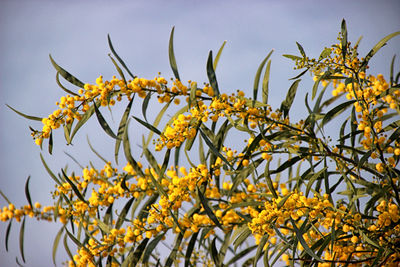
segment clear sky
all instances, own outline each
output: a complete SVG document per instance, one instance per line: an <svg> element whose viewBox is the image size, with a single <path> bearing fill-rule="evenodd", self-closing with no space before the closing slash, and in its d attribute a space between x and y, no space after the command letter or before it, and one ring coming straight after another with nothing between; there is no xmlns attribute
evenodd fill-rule
<svg viewBox="0 0 400 267"><path fill-rule="evenodd" d="M20 117L8 109L6 103L28 114L45 117L55 109L54 103L64 94L55 83L55 72L48 58L49 52L57 62L84 82L93 83L100 74L109 79L117 72L108 57L107 33L111 35L116 50L136 75L152 79L159 71L167 78L172 77L168 59L168 40L171 28L175 25L175 51L180 75L183 80L196 80L200 84L207 81L205 66L209 50L217 51L223 41L228 40L217 70L220 91L230 92L240 89L251 95L254 75L261 61L271 49L275 50L272 57L270 91L270 102L274 109L278 107L291 83L287 80L296 74L290 61L281 54L298 54L295 42L301 43L307 54L317 57L324 47L335 43L342 19L346 18L350 40L355 42L360 35L364 36L360 49L361 55L366 54L373 45L388 34L400 30L400 0L313 1L309 0L270 1L196 1L192 0L146 1L56 1L0 0L0 121L1 125L0 138L0 189L18 206L25 204L24 185L26 178L31 175L31 193L33 200L46 204L51 204L49 193L54 187L39 159L40 150L32 141L28 125L39 128L39 124ZM111 160L113 156L113 141L103 133L96 121L92 119L88 128L79 133L73 146L65 147L62 131L56 131L54 156L50 157L46 151L42 152L50 167L56 171L68 164L75 169L74 162L63 153L68 152L86 166L91 159L96 164L95 156L89 152L86 138L87 134L98 151ZM61 226L53 223L40 223L28 219L26 227L26 252L27 266L51 266L51 248L56 232ZM19 225L14 222L10 240L10 250L7 254L3 243L7 224L0 222L0 266L15 266L15 257L19 257L18 244ZM375 66L371 71L388 75L391 58L396 52L399 56L400 40L398 36L381 50L371 62ZM301 110L305 92L310 92L310 82L306 82L299 87L300 96L295 100L295 107ZM67 259L60 246L58 262ZM115 115L117 123L120 115L117 108ZM139 106L132 112L141 112ZM0 206L6 203L0 198ZM137 137L141 132L133 132ZM396 66L399 70L398 58Z"/></svg>

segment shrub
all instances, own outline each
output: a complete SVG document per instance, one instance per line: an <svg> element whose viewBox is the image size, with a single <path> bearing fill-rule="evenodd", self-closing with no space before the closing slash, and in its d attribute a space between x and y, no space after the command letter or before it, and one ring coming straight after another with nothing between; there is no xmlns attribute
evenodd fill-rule
<svg viewBox="0 0 400 267"><path fill-rule="evenodd" d="M369 61L386 42L400 33L396 32L380 40L365 57L359 57L357 50L359 41L354 46L347 39L346 24L343 20L337 43L323 50L318 58L309 58L301 45L297 43L300 55L283 55L294 61L295 68L303 71L294 80L280 106L275 108L268 104L270 60L271 51L261 63L255 77L252 97L247 97L243 91L228 95L219 90L215 72L224 44L215 56L210 52L206 66L209 82L202 87L192 80L186 83L180 79L174 54L172 29L169 46L169 59L175 78L170 81L159 75L151 80L133 75L113 48L110 38L111 59L119 75L106 80L100 75L93 84L82 82L50 59L57 72L57 82L66 93L57 103L57 109L46 118L32 117L10 108L27 119L41 121L42 129L31 129L35 141L42 149L43 141L47 141L50 155L53 147L53 132L62 127L67 144L71 144L76 133L95 114L101 127L115 142L115 162L104 159L104 167L100 169L90 164L79 174L63 169L55 176L41 155L42 162L57 186L52 195L55 205L44 207L31 201L28 178L25 190L28 202L26 206L17 208L2 194L9 204L1 210L0 219L9 222L6 237L7 246L12 220L21 222L21 255L24 262L23 238L26 216L48 221L59 221L61 227L54 241L53 262L61 238L70 257L69 266L134 266L138 264L152 266L182 263L186 266L208 265L227 266L236 263L255 266L262 260L267 267L281 261L291 264L327 266L386 265L398 266L400 259L399 191L400 125L400 73L395 75L393 57L389 78L367 72ZM292 121L289 116L300 80L308 71L316 81L311 91L305 98L306 115L302 120ZM143 163L132 153L128 130L132 122L148 129L148 136L143 138L141 152L145 159ZM128 101L117 131L113 130L100 111L104 107L110 108ZM146 116L150 100L156 96L161 109L153 123ZM172 103L180 107L164 126L160 125ZM226 139L234 131L245 139L244 147ZM60 84L59 75L80 89L71 91ZM142 103L142 116L130 110L135 102ZM119 150L124 152L126 162L119 164ZM74 243L76 250L72 253L67 241ZM329 127L335 122L340 127Z"/></svg>

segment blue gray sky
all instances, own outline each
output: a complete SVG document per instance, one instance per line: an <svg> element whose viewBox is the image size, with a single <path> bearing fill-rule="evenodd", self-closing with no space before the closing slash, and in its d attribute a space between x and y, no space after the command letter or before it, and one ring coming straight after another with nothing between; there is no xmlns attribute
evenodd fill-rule
<svg viewBox="0 0 400 267"><path fill-rule="evenodd" d="M26 178L31 175L31 193L33 200L46 204L52 204L49 193L54 187L39 159L40 150L32 141L28 125L39 128L40 124L26 120L9 110L4 104L8 104L25 113L38 116L47 116L57 107L53 104L65 93L55 83L55 71L51 65L48 56L50 52L57 62L84 82L93 83L101 73L107 80L117 73L108 57L107 33L111 35L115 49L136 75L152 79L159 71L166 77L172 77L168 59L168 41L171 28L175 25L175 53L182 80L196 80L200 84L207 81L205 66L209 50L217 51L223 41L227 42L217 70L220 91L231 92L240 89L251 95L254 76L259 64L271 49L275 50L271 58L270 104L277 109L291 83L287 80L296 75L291 61L283 57L282 54L298 54L295 42L301 43L307 54L317 57L324 47L335 43L342 19L346 18L350 40L355 42L362 34L363 38L360 48L361 55L366 54L373 45L388 34L400 30L400 2L396 0L313 1L309 0L267 1L184 1L180 0L160 1L55 1L1 0L0 5L0 122L3 129L0 133L0 164L1 168L0 189L18 206L25 204L24 185ZM63 152L69 153L86 166L91 159L97 167L103 167L93 154L88 151L86 134L99 152L111 160L113 156L113 141L106 136L93 118L85 129L78 133L73 146L66 147L62 131L55 132L55 148L52 157L46 151L42 152L50 167L56 171L68 164L72 169L77 167ZM26 266L51 266L51 249L55 234L61 225L50 223L40 223L28 219L26 227ZM14 223L11 235L9 252L5 252L4 239L7 224L0 222L0 266L15 266L15 257L19 257L18 244L19 225ZM390 61L393 54L399 54L400 38L396 37L371 60L372 72L388 75ZM305 93L311 90L310 78L306 76L294 104L300 114ZM59 263L66 258L61 246L58 258ZM117 125L122 107L113 113ZM140 137L141 131L133 131L133 135ZM136 106L133 112L140 112L140 106ZM0 198L1 207L7 202Z"/></svg>

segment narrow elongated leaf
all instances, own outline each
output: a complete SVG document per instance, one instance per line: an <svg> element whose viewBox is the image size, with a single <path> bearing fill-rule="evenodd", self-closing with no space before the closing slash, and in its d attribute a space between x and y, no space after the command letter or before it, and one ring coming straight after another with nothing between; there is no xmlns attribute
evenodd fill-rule
<svg viewBox="0 0 400 267"><path fill-rule="evenodd" d="M144 118L146 122L148 122L146 113L149 102L151 98L151 93L148 93L143 101L142 106L142 113Z"/></svg>
<svg viewBox="0 0 400 267"><path fill-rule="evenodd" d="M291 158L287 160L284 164L280 165L276 170L270 172L270 174L272 174L279 173L293 165L297 162L303 158L299 156L297 156L292 158Z"/></svg>
<svg viewBox="0 0 400 267"><path fill-rule="evenodd" d="M391 62L390 69L390 85L391 87L394 83L394 78L393 80L394 72L394 64L396 56L397 55L394 55Z"/></svg>
<svg viewBox="0 0 400 267"><path fill-rule="evenodd" d="M158 192L166 197L168 197L168 195L163 188L153 176L150 171L149 175L153 184L157 189Z"/></svg>
<svg viewBox="0 0 400 267"><path fill-rule="evenodd" d="M62 85L59 79L59 76L60 74L57 70L56 77L56 81L60 88L69 94L76 96L79 96L79 94L77 94L68 89Z"/></svg>
<svg viewBox="0 0 400 267"><path fill-rule="evenodd" d="M107 122L105 120L103 116L97 107L96 103L93 100L93 104L96 115L99 122L104 131L111 137L115 139L119 139L118 138L111 129Z"/></svg>
<svg viewBox="0 0 400 267"><path fill-rule="evenodd" d="M38 121L42 121L42 118L38 117L32 116L27 115L13 108L7 104L6 105L6 106L19 115L27 119L32 120Z"/></svg>
<svg viewBox="0 0 400 267"><path fill-rule="evenodd" d="M332 51L331 48L325 48L321 53L319 57L319 60L321 60L327 57L331 54Z"/></svg>
<svg viewBox="0 0 400 267"><path fill-rule="evenodd" d="M216 156L221 158L221 160L225 162L232 170L233 168L233 167L227 160L215 147L205 134L199 128L199 133L200 131L201 135L211 150Z"/></svg>
<svg viewBox="0 0 400 267"><path fill-rule="evenodd" d="M121 267L124 267L137 266L138 263L146 247L149 240L148 238L145 238L136 249L137 250L133 250L134 246L128 255L123 263L122 263Z"/></svg>
<svg viewBox="0 0 400 267"><path fill-rule="evenodd" d="M70 259L72 262L75 267L76 265L76 264L73 258L73 256L69 248L67 241L67 234L65 234L63 240L63 242L64 248L70 258Z"/></svg>
<svg viewBox="0 0 400 267"><path fill-rule="evenodd" d="M212 88L213 88L215 97L218 97L220 93L219 90L217 81L214 68L213 69L213 64L212 51L210 51L209 54L207 62L206 71L207 69L207 75Z"/></svg>
<svg viewBox="0 0 400 267"><path fill-rule="evenodd" d="M304 50L302 46L297 42L296 43L296 44L303 58L306 58L306 55Z"/></svg>
<svg viewBox="0 0 400 267"><path fill-rule="evenodd" d="M29 189L29 182L31 177L29 175L25 184L25 195L28 202L31 208L33 208L33 204L32 203L30 194Z"/></svg>
<svg viewBox="0 0 400 267"><path fill-rule="evenodd" d="M114 48L111 41L110 35L109 34L107 35L108 41L108 42L110 49L113 54L124 68L129 74L132 78L136 78L135 77L128 68L124 62L119 56L114 49Z"/></svg>
<svg viewBox="0 0 400 267"><path fill-rule="evenodd" d="M262 101L265 105L266 104L268 103L269 87L269 81L270 71L271 61L270 59L267 63L267 64L264 75L262 86Z"/></svg>
<svg viewBox="0 0 400 267"><path fill-rule="evenodd" d="M143 254L142 264L148 264L150 257L154 250L165 235L165 233L161 233L152 240L147 246Z"/></svg>
<svg viewBox="0 0 400 267"><path fill-rule="evenodd" d="M211 220L221 229L223 230L223 228L221 224L215 214L211 207L210 207L206 198L203 194L199 188L197 188L197 191L200 201L204 208L206 213Z"/></svg>
<svg viewBox="0 0 400 267"><path fill-rule="evenodd" d="M52 154L53 146L53 133L51 130L50 134L48 146L48 151L50 155Z"/></svg>
<svg viewBox="0 0 400 267"><path fill-rule="evenodd" d="M126 108L119 124L116 142L115 145L114 154L116 163L118 164L118 156L120 147L125 129L126 129L126 125L132 105L134 98L132 98Z"/></svg>
<svg viewBox="0 0 400 267"><path fill-rule="evenodd" d="M343 18L341 25L341 37L342 35L341 44L343 60L347 59L346 58L347 46L347 29L345 20Z"/></svg>
<svg viewBox="0 0 400 267"><path fill-rule="evenodd" d="M256 267L257 265L257 263L263 252L263 249L269 238L269 237L268 233L267 235L264 235L261 239L256 252L256 255L254 256L253 267Z"/></svg>
<svg viewBox="0 0 400 267"><path fill-rule="evenodd" d="M84 114L80 120L77 123L74 128L74 129L71 134L70 140L72 141L73 138L77 132L89 119L94 113L95 112L94 107L94 105L92 105ZM98 103L100 103L99 100Z"/></svg>
<svg viewBox="0 0 400 267"><path fill-rule="evenodd" d="M398 31L388 35L379 41L369 52L365 57L360 66L360 70L364 71L369 61L380 49L381 48L391 39L396 36L400 34L400 31Z"/></svg>
<svg viewBox="0 0 400 267"><path fill-rule="evenodd" d="M19 247L21 256L24 263L25 263L24 248L24 239L25 225L25 221L26 217L24 216L21 226L19 236Z"/></svg>
<svg viewBox="0 0 400 267"><path fill-rule="evenodd" d="M326 113L322 121L321 126L321 127L331 120L336 116L343 112L347 108L352 105L355 101L356 100L351 100L340 104L332 109Z"/></svg>
<svg viewBox="0 0 400 267"><path fill-rule="evenodd" d="M275 50L271 50L267 56L264 59L259 66L254 79L253 92L253 100L257 100L258 91L260 79L261 73L264 66L269 58L273 52Z"/></svg>
<svg viewBox="0 0 400 267"><path fill-rule="evenodd" d="M219 60L220 57L225 45L227 41L225 40L218 51L218 52L214 60L213 65L214 70L216 70Z"/></svg>
<svg viewBox="0 0 400 267"><path fill-rule="evenodd" d="M57 184L61 186L62 185L60 181L59 180L50 169L44 159L41 153L40 152L40 157L43 164L46 170L50 176Z"/></svg>
<svg viewBox="0 0 400 267"><path fill-rule="evenodd" d="M114 59L110 54L108 54L110 58L118 72L124 82L124 85L127 86L127 85L124 73L123 72L117 63Z"/></svg>
<svg viewBox="0 0 400 267"><path fill-rule="evenodd" d="M224 260L225 260L226 252L229 246L230 242L230 238L232 234L232 230L225 234L224 241L223 241L219 251L218 258L218 260L220 264L223 264Z"/></svg>
<svg viewBox="0 0 400 267"><path fill-rule="evenodd" d="M295 221L290 217L290 220L292 224L294 230L296 234L296 237L303 247L304 249L307 253L308 254L315 259L320 262L326 262L322 259L312 251L305 240L304 241L303 235L304 233L299 230L297 226ZM307 221L307 220L302 224L304 225Z"/></svg>
<svg viewBox="0 0 400 267"><path fill-rule="evenodd" d="M197 82L193 82L190 84L191 90L190 88L190 92L188 104L188 109L189 109L197 103L196 95L197 87Z"/></svg>
<svg viewBox="0 0 400 267"><path fill-rule="evenodd" d="M211 255L211 257L215 265L216 266L220 266L219 258L218 256L218 252L216 246L216 237L214 237L209 248Z"/></svg>
<svg viewBox="0 0 400 267"><path fill-rule="evenodd" d="M147 128L151 131L159 135L161 135L161 133L157 128L150 124L134 116L132 116L133 118Z"/></svg>
<svg viewBox="0 0 400 267"><path fill-rule="evenodd" d="M58 232L54 240L52 250L52 260L54 265L56 266L56 254L58 247L59 242L61 238L64 228L63 226Z"/></svg>
<svg viewBox="0 0 400 267"><path fill-rule="evenodd" d="M94 154L105 163L109 162L108 161L96 151L93 147L91 143L88 134L86 137L88 145L89 145L89 147Z"/></svg>
<svg viewBox="0 0 400 267"><path fill-rule="evenodd" d="M295 61L300 60L303 58L293 55L285 54L281 55L283 56L290 59Z"/></svg>
<svg viewBox="0 0 400 267"><path fill-rule="evenodd" d="M135 198L132 197L125 205L122 210L115 225L115 228L118 229L121 227L127 215L132 204L135 199Z"/></svg>
<svg viewBox="0 0 400 267"><path fill-rule="evenodd" d="M74 183L70 180L64 171L64 169L61 169L62 173L64 178L70 185L72 189L78 198L82 201L86 203L88 201L86 201L81 193Z"/></svg>
<svg viewBox="0 0 400 267"><path fill-rule="evenodd" d="M84 88L84 83L82 82L74 76L61 67L55 62L51 56L50 54L49 56L50 60L55 69L59 72L62 77L72 84L80 88Z"/></svg>
<svg viewBox="0 0 400 267"><path fill-rule="evenodd" d="M281 111L283 111L284 115L284 117L287 117L288 114L294 99L297 91L298 85L301 80L302 79L298 79L292 84L287 93L286 98L282 103L281 106Z"/></svg>
<svg viewBox="0 0 400 267"><path fill-rule="evenodd" d="M236 263L242 258L251 252L259 246L255 245L253 246L247 247L247 248L238 253L233 254L235 255L223 266L231 266Z"/></svg>
<svg viewBox="0 0 400 267"><path fill-rule="evenodd" d="M194 247L196 243L199 232L197 232L192 235L192 236L187 247L185 255L185 267L189 267L190 265L190 260Z"/></svg>
<svg viewBox="0 0 400 267"><path fill-rule="evenodd" d="M175 78L179 80L181 80L180 79L177 67L174 51L173 40L174 35L174 31L175 27L173 27L170 34L169 45L169 59L170 65L174 74Z"/></svg>
<svg viewBox="0 0 400 267"><path fill-rule="evenodd" d="M269 167L271 159L270 158L267 162L264 173L267 184L269 191L273 194L274 198L278 198L278 196L275 189L273 185L273 182L271 176L270 177Z"/></svg>
<svg viewBox="0 0 400 267"><path fill-rule="evenodd" d="M173 249L170 254L166 261L165 266L166 267L170 267L172 264L176 259L176 255L178 251L183 238L183 234L182 232L178 235L176 236L175 243Z"/></svg>
<svg viewBox="0 0 400 267"><path fill-rule="evenodd" d="M10 220L10 221L7 227L5 238L5 246L7 253L8 251L8 244L9 236L11 229L13 220Z"/></svg>

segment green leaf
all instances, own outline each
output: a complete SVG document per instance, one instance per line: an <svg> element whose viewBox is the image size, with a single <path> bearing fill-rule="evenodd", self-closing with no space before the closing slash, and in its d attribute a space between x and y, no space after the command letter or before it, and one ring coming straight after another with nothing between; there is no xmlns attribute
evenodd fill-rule
<svg viewBox="0 0 400 267"><path fill-rule="evenodd" d="M162 239L165 235L165 233L161 233L152 240L147 246L143 254L142 264L148 264L149 259L152 253L156 248L158 244Z"/></svg>
<svg viewBox="0 0 400 267"><path fill-rule="evenodd" d="M183 238L183 233L179 233L179 235L177 235L174 244L175 242L173 249L170 254L166 261L165 265L163 266L167 267L170 267L172 264L176 259L176 255L178 251Z"/></svg>
<svg viewBox="0 0 400 267"><path fill-rule="evenodd" d="M168 195L163 188L159 182L155 179L151 173L150 171L149 174L149 175L152 181L152 182L157 189L158 192L166 197L168 197ZM160 177L161 179L161 176Z"/></svg>
<svg viewBox="0 0 400 267"><path fill-rule="evenodd" d="M19 110L17 110L6 104L6 106L19 115L27 119L32 120L38 121L42 121L42 118L33 116L30 116L18 111Z"/></svg>
<svg viewBox="0 0 400 267"><path fill-rule="evenodd" d="M51 56L50 54L49 56L50 60L55 69L59 72L62 77L72 84L80 88L84 88L84 83L82 82L74 76L61 67L55 62Z"/></svg>
<svg viewBox="0 0 400 267"><path fill-rule="evenodd" d="M219 60L220 57L224 47L227 41L225 40L218 51L218 52L214 60L213 67L214 70L216 70Z"/></svg>
<svg viewBox="0 0 400 267"><path fill-rule="evenodd" d="M171 102L168 102L162 109L158 114L156 118L153 123L154 128L155 127L159 127L158 126L160 122L163 117L164 114L168 108ZM146 147L148 147L148 143L149 145L151 139L153 135L153 132L150 132L146 141ZM178 116L180 114L186 111L187 109L187 107L185 106L177 112L174 116ZM172 122L174 117L172 117L168 123L170 123ZM164 132L167 126L166 125L163 131ZM181 113L179 113L180 111Z"/></svg>
<svg viewBox="0 0 400 267"><path fill-rule="evenodd" d="M391 62L390 69L390 85L391 87L394 83L394 78L393 80L394 73L393 75L394 71L394 64L396 56L397 55L394 55Z"/></svg>
<svg viewBox="0 0 400 267"><path fill-rule="evenodd" d="M266 164L265 170L264 173L267 184L269 191L273 194L274 198L278 198L278 196L273 185L273 182L270 175L269 168L270 163L271 159L269 159Z"/></svg>
<svg viewBox="0 0 400 267"><path fill-rule="evenodd" d="M307 183L305 195L307 197L314 182L318 179L319 179L322 174L326 171L327 167L325 167L319 171L318 172L313 174L309 179L309 182Z"/></svg>
<svg viewBox="0 0 400 267"><path fill-rule="evenodd" d="M80 120L79 120L74 129L72 132L70 139L72 141L73 138L77 132L88 120L94 113L96 111L94 110L95 108L93 104L84 114ZM100 103L100 101L97 102Z"/></svg>
<svg viewBox="0 0 400 267"><path fill-rule="evenodd" d="M25 215L21 225L19 237L19 247L21 256L24 263L25 263L24 248L24 238L25 226L25 222L26 218Z"/></svg>
<svg viewBox="0 0 400 267"><path fill-rule="evenodd" d="M226 252L229 246L230 242L230 238L232 234L232 230L227 233L225 233L224 241L223 241L221 246L220 249L218 256L218 260L220 264L223 264L226 254Z"/></svg>
<svg viewBox="0 0 400 267"><path fill-rule="evenodd" d="M133 251L134 246L128 255L125 260L122 264L121 267L136 266L137 266L138 263L146 247L149 240L148 238L145 238L136 249L137 250Z"/></svg>
<svg viewBox="0 0 400 267"><path fill-rule="evenodd" d="M256 248L259 246L255 245L254 246L248 247L240 252L239 253L235 253L234 256L223 266L231 266L237 262L242 258L251 252Z"/></svg>
<svg viewBox="0 0 400 267"><path fill-rule="evenodd" d="M326 113L322 121L321 126L322 127L328 122L338 115L344 111L355 102L355 100L351 100L340 104L332 109Z"/></svg>
<svg viewBox="0 0 400 267"><path fill-rule="evenodd" d="M134 98L132 98L126 108L119 124L117 137L115 145L114 156L115 154L115 160L118 165L118 158L119 150L122 140L124 133L125 128L126 130L126 126L127 122Z"/></svg>
<svg viewBox="0 0 400 267"><path fill-rule="evenodd" d="M5 239L5 244L6 250L8 253L8 244L9 236L11 229L13 219L12 221L11 219L7 227Z"/></svg>
<svg viewBox="0 0 400 267"><path fill-rule="evenodd" d="M188 105L188 109L189 109L197 103L196 99L197 83L198 82L192 82L190 86L191 86L189 98Z"/></svg>
<svg viewBox="0 0 400 267"><path fill-rule="evenodd" d="M319 57L319 60L321 60L327 57L331 54L332 51L331 48L325 48L321 53Z"/></svg>
<svg viewBox="0 0 400 267"><path fill-rule="evenodd" d="M125 86L127 86L126 80L123 72L114 59L109 53L108 55L113 63L115 67L117 70L117 71L123 80L124 82Z"/></svg>
<svg viewBox="0 0 400 267"><path fill-rule="evenodd" d="M84 199L84 198L79 190L76 186L68 177L64 171L64 169L61 169L64 179L69 183L76 196L82 201L86 203L88 202Z"/></svg>
<svg viewBox="0 0 400 267"><path fill-rule="evenodd" d="M119 139L118 138L111 129L107 122L105 120L103 116L98 109L96 104L93 100L93 104L96 115L99 122L104 131L111 137L115 139Z"/></svg>
<svg viewBox="0 0 400 267"><path fill-rule="evenodd" d="M293 165L297 162L303 158L299 156L297 156L292 158L291 158L287 160L284 164L280 165L276 170L270 172L270 174L272 174L279 173Z"/></svg>
<svg viewBox="0 0 400 267"><path fill-rule="evenodd" d="M342 40L341 38L342 54L344 61L346 57L347 47L347 29L345 20L343 18L341 25L341 32Z"/></svg>
<svg viewBox="0 0 400 267"><path fill-rule="evenodd" d="M360 66L360 70L363 71L364 71L370 59L391 39L396 36L400 34L400 31L398 31L388 35L379 41L369 52L365 57Z"/></svg>
<svg viewBox="0 0 400 267"><path fill-rule="evenodd" d="M216 266L220 266L219 258L218 256L218 252L216 246L216 235L213 239L209 248L210 249L211 257L215 265Z"/></svg>
<svg viewBox="0 0 400 267"><path fill-rule="evenodd" d="M173 72L176 79L180 80L179 74L178 71L175 57L173 44L174 30L175 27L173 27L170 34L169 45L169 61Z"/></svg>
<svg viewBox="0 0 400 267"><path fill-rule="evenodd" d="M41 153L40 152L40 157L43 164L46 170L50 176L58 185L62 186L62 184L59 180L50 169L44 159Z"/></svg>
<svg viewBox="0 0 400 267"><path fill-rule="evenodd" d="M59 76L60 74L57 70L56 77L56 81L60 88L69 94L76 96L79 96L79 94L77 94L68 89L62 85L59 79Z"/></svg>
<svg viewBox="0 0 400 267"><path fill-rule="evenodd" d="M150 99L151 99L151 93L148 93L143 101L142 106L142 111L143 117L144 117L146 122L148 121L147 118L146 113Z"/></svg>
<svg viewBox="0 0 400 267"><path fill-rule="evenodd" d="M71 132L71 128L72 124L66 124L68 125L63 125L64 132L64 136L67 143L68 144L72 143L71 142L71 138L70 134Z"/></svg>
<svg viewBox="0 0 400 267"><path fill-rule="evenodd" d="M257 263L263 252L263 249L269 238L269 237L268 233L267 235L264 235L261 239L256 252L256 255L254 256L253 267L256 267L257 265Z"/></svg>
<svg viewBox="0 0 400 267"><path fill-rule="evenodd" d="M196 243L199 232L197 232L192 235L191 240L190 240L186 250L185 257L185 267L189 267L191 265L190 260L194 247Z"/></svg>
<svg viewBox="0 0 400 267"><path fill-rule="evenodd" d="M50 155L52 154L53 146L53 135L51 130L50 134L48 146L48 151Z"/></svg>
<svg viewBox="0 0 400 267"><path fill-rule="evenodd" d="M197 186L197 191L200 201L203 206L205 211L208 216L215 224L217 226L221 229L223 230L223 228L221 224L215 214L211 207L210 207L206 198L198 187Z"/></svg>
<svg viewBox="0 0 400 267"><path fill-rule="evenodd" d="M246 241L251 234L251 230L249 229L247 225L246 225L242 227L244 228L240 228L241 232L240 233L233 243L234 247L235 252L237 248L245 241Z"/></svg>
<svg viewBox="0 0 400 267"><path fill-rule="evenodd" d="M264 76L262 86L262 101L265 105L266 104L268 103L269 87L269 80L270 72L271 60L269 60L266 67Z"/></svg>
<svg viewBox="0 0 400 267"><path fill-rule="evenodd" d="M127 215L132 204L135 199L133 196L125 205L122 210L119 216L115 225L115 228L118 229L121 227Z"/></svg>
<svg viewBox="0 0 400 267"><path fill-rule="evenodd" d="M283 56L290 59L295 61L303 59L302 58L297 56L286 54L281 55Z"/></svg>
<svg viewBox="0 0 400 267"><path fill-rule="evenodd" d="M89 147L94 154L105 163L109 162L97 152L93 147L89 139L89 138L88 134L86 137L88 145L89 145Z"/></svg>
<svg viewBox="0 0 400 267"><path fill-rule="evenodd" d="M212 51L210 51L209 54L207 62L206 71L207 69L207 75L212 88L213 88L214 92L214 96L218 97L220 93L218 87L217 79L216 78L215 71L213 67L213 64Z"/></svg>
<svg viewBox="0 0 400 267"><path fill-rule="evenodd" d="M134 116L132 116L133 118L147 128L151 131L159 135L161 135L161 133L157 128L150 124Z"/></svg>
<svg viewBox="0 0 400 267"><path fill-rule="evenodd" d="M282 103L281 106L281 111L283 111L284 115L284 117L287 117L288 114L292 104L295 97L299 82L302 80L300 79L298 79L292 84L287 93L286 98Z"/></svg>
<svg viewBox="0 0 400 267"><path fill-rule="evenodd" d="M296 44L303 58L306 58L306 55L304 50L302 46L297 42L296 43Z"/></svg>
<svg viewBox="0 0 400 267"><path fill-rule="evenodd" d="M202 130L199 129L199 131L201 134L206 143L214 154L218 157L220 157L222 161L224 161L232 170L233 168L233 167L227 160L215 147L205 134L204 134Z"/></svg>
<svg viewBox="0 0 400 267"><path fill-rule="evenodd" d="M58 232L54 240L52 250L52 257L53 263L56 267L56 254L59 242L61 238L64 228L63 226Z"/></svg>
<svg viewBox="0 0 400 267"><path fill-rule="evenodd" d="M292 224L294 232L296 233L296 237L303 247L304 249L307 253L309 255L313 258L320 262L326 262L322 259L312 251L304 239L303 236L304 233L299 230L297 226L295 221L290 217L290 220ZM308 220L307 220L302 224L304 225Z"/></svg>
<svg viewBox="0 0 400 267"><path fill-rule="evenodd" d="M107 38L108 36L108 42L110 49L113 54L124 68L129 74L132 78L136 78L135 77L130 71L127 67L123 60L121 59L114 49L111 41L110 35L108 33Z"/></svg>
<svg viewBox="0 0 400 267"><path fill-rule="evenodd" d="M271 50L267 56L264 59L259 66L254 79L253 94L253 99L254 101L257 100L258 91L260 79L261 73L264 66L269 58L273 52L275 50Z"/></svg>
<svg viewBox="0 0 400 267"><path fill-rule="evenodd" d="M75 267L76 265L76 264L73 258L73 256L69 248L67 241L67 232L64 236L63 241L63 243L65 250L70 258L74 265Z"/></svg>
<svg viewBox="0 0 400 267"><path fill-rule="evenodd" d="M29 175L28 177L25 184L25 195L28 202L31 208L33 208L33 204L32 203L30 194L29 189L29 182L31 177Z"/></svg>

